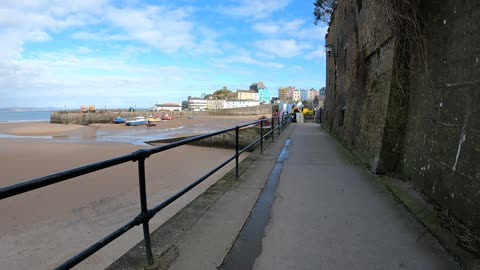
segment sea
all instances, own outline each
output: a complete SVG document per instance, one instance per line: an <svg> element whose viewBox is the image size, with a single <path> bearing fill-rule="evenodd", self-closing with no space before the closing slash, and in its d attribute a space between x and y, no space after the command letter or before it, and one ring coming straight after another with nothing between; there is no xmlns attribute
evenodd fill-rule
<svg viewBox="0 0 480 270"><path fill-rule="evenodd" d="M26 110L6 109L0 109L0 123L4 123L27 122L38 122L49 121L52 110Z"/></svg>

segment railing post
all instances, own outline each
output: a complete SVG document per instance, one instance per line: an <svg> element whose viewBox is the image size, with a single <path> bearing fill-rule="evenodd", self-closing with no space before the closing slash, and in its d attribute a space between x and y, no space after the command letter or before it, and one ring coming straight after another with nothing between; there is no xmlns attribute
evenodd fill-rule
<svg viewBox="0 0 480 270"><path fill-rule="evenodd" d="M260 128L261 140L260 139L261 152L263 155L263 137L264 139L263 130L263 118L260 123L261 124Z"/></svg>
<svg viewBox="0 0 480 270"><path fill-rule="evenodd" d="M145 158L140 158L138 161L139 183L140 195L141 211L143 216L147 218L147 210L148 212L147 205L146 189L145 178ZM151 247L151 243L149 229L149 220L148 218L143 221L143 229L145 246L148 264L150 265L154 265L154 261Z"/></svg>
<svg viewBox="0 0 480 270"><path fill-rule="evenodd" d="M281 118L281 124L282 122L281 126L282 132L284 131L285 123L284 113L283 115L282 113Z"/></svg>
<svg viewBox="0 0 480 270"><path fill-rule="evenodd" d="M280 115L277 116L278 120L277 118L277 124L278 134L282 133L281 132L281 128Z"/></svg>
<svg viewBox="0 0 480 270"><path fill-rule="evenodd" d="M274 125L274 117L272 117L271 120L271 128L272 142L274 142L274 132L275 134Z"/></svg>
<svg viewBox="0 0 480 270"><path fill-rule="evenodd" d="M236 179L240 178L239 177L239 126L236 126Z"/></svg>

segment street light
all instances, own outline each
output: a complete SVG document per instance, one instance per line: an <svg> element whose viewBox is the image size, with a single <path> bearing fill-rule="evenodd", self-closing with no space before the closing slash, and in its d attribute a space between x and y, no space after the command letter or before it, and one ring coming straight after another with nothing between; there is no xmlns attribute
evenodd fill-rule
<svg viewBox="0 0 480 270"><path fill-rule="evenodd" d="M335 58L337 56L335 52L334 54L334 45L330 44L326 44L328 45L325 45L325 49L328 54L328 58L329 57L333 56Z"/></svg>

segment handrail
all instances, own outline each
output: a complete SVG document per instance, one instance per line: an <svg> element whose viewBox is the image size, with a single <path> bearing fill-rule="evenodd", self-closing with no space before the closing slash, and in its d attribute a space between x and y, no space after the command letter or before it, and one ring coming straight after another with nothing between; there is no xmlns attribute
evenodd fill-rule
<svg viewBox="0 0 480 270"><path fill-rule="evenodd" d="M145 246L148 266L154 265L154 261L151 246L149 227L149 221L157 213L182 196L219 170L233 160L236 159L236 178L239 179L239 156L260 141L261 153L263 153L263 141L265 137L271 134L273 143L276 129L280 133L290 121L290 117L285 118L285 114L269 118L263 119L207 134L196 136L186 139L161 146L148 149L140 149L130 154L98 162L42 177L16 184L0 188L0 200L38 189L84 175L131 161L138 162L141 213L124 225L89 247L71 258L56 268L57 270L70 269L125 233L135 226L142 224L143 228ZM150 209L147 208L147 199L145 182L145 160L153 154L165 151L170 149L218 135L235 130L235 154L220 164L192 183L158 205ZM239 150L239 129L245 127L255 125L260 124L260 137L255 140L243 148ZM266 133L263 132L264 122L269 120L271 121L271 130Z"/></svg>

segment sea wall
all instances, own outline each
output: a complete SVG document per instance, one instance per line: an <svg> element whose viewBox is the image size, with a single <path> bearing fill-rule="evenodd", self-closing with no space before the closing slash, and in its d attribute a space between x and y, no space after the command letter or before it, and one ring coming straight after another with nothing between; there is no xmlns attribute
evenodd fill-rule
<svg viewBox="0 0 480 270"><path fill-rule="evenodd" d="M78 111L60 111L52 112L50 119L50 123L69 124L77 124L86 125L96 123L111 123L117 117L121 117L127 119L132 119L138 116L146 116L144 117L167 114L171 115L175 118L186 118L198 116L237 116L260 115L271 116L275 109L278 109L278 105L270 104L263 104L263 105L240 108L206 111L175 111L171 112L155 111L138 111L134 112L110 110L105 110L94 112L83 113Z"/></svg>
<svg viewBox="0 0 480 270"><path fill-rule="evenodd" d="M354 153L370 170L377 173L393 175L412 182L421 190L443 208L448 210L476 232L480 233L480 153L480 25L480 2L473 0L458 1L450 0L427 0L419 2L418 11L423 21L416 26L421 27L422 35L408 42L418 44L417 50L406 50L400 36L394 34L383 7L376 0L352 1L340 0L334 18L326 38L326 43L334 45L335 56L327 57L327 82L325 112L322 116L322 126Z"/></svg>
<svg viewBox="0 0 480 270"><path fill-rule="evenodd" d="M231 116L252 115L262 115L271 116L275 109L278 109L278 105L274 104L261 104L263 105L239 108L227 109L215 110L207 111L205 112L209 114L207 115L218 116Z"/></svg>
<svg viewBox="0 0 480 270"><path fill-rule="evenodd" d="M232 149L236 149L236 131L232 131L221 134L205 139L191 143L190 145L210 147L227 148ZM244 148L260 137L260 129L257 127L246 127L239 130L239 145L240 149ZM190 138L195 136L185 136L183 137L179 137L147 142L146 143L156 146L179 141L185 139ZM256 143L249 151L254 150L260 143ZM263 128L265 133L271 130L267 128Z"/></svg>

